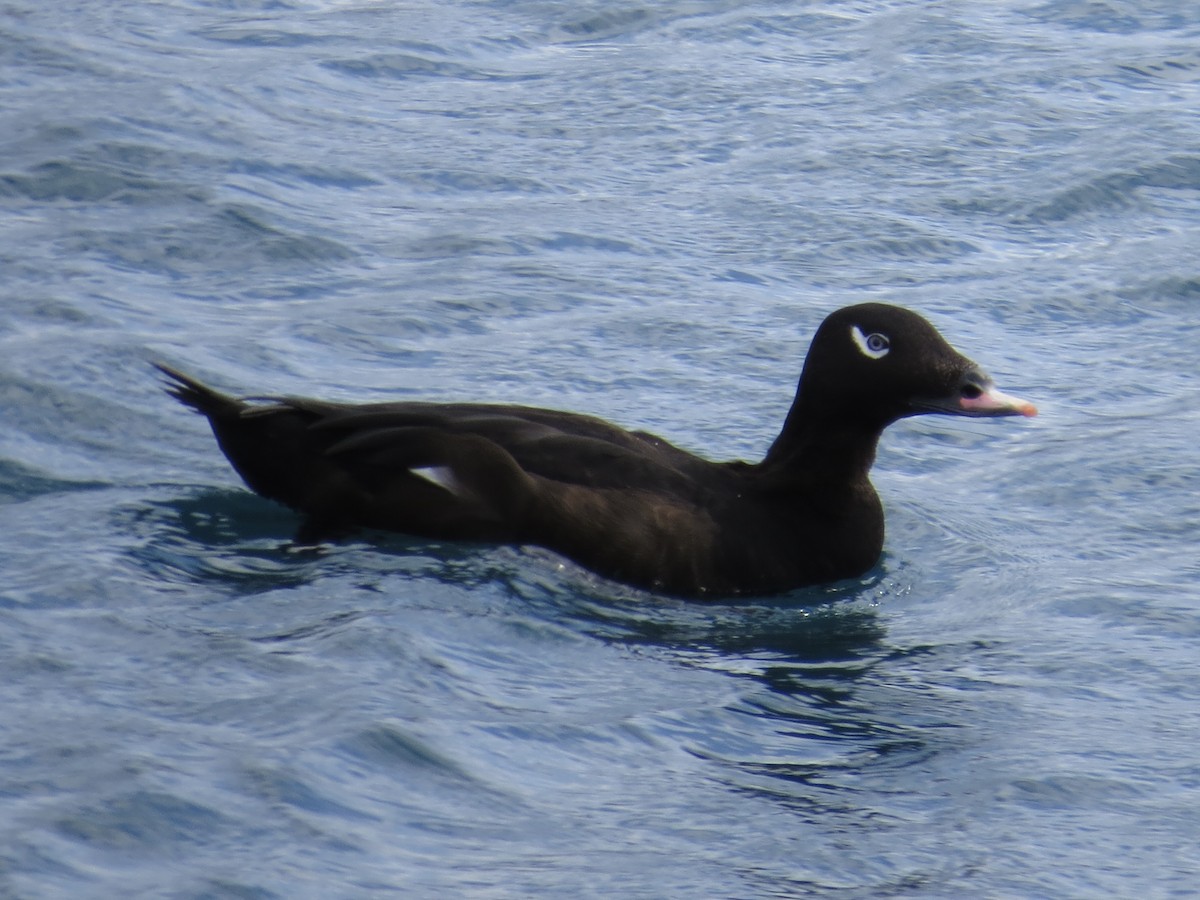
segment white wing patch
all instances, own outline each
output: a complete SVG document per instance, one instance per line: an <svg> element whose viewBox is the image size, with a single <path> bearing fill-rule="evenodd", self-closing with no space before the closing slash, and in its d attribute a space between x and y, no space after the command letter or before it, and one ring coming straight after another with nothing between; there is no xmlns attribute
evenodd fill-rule
<svg viewBox="0 0 1200 900"><path fill-rule="evenodd" d="M414 467L408 470L413 474L427 481L457 497L461 497L465 493L460 483L451 468L443 466L432 466L430 467Z"/></svg>

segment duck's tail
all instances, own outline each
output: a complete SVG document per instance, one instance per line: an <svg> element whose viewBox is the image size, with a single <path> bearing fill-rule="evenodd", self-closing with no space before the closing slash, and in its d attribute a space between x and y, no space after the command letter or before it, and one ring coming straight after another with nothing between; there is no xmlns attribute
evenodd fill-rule
<svg viewBox="0 0 1200 900"><path fill-rule="evenodd" d="M170 383L165 387L167 393L191 409L212 419L239 415L246 406L242 401L218 391L191 377L161 362L154 362L153 366L170 379Z"/></svg>

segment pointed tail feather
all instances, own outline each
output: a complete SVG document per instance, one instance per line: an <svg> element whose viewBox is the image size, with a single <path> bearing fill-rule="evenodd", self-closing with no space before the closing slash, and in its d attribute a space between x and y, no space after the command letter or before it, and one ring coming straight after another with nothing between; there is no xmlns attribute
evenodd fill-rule
<svg viewBox="0 0 1200 900"><path fill-rule="evenodd" d="M238 415L244 407L243 403L239 400L224 394L181 372L163 363L155 362L154 366L172 381L164 388L168 394L195 411L210 418L234 415Z"/></svg>

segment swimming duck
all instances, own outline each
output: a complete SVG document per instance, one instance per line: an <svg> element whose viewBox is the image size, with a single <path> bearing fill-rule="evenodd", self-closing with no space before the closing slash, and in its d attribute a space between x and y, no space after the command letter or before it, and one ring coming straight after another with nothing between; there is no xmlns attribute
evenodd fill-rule
<svg viewBox="0 0 1200 900"><path fill-rule="evenodd" d="M315 543L368 527L428 538L545 546L606 577L639 587L680 596L764 595L863 574L878 562L884 539L884 514L868 475L882 430L900 418L929 413L982 417L1037 414L1032 403L1002 393L977 365L957 352L922 316L895 306L869 303L840 309L824 319L810 345L793 403L780 433L760 462L711 462L644 431L630 431L592 416L523 406L470 403L392 402L353 404L289 397L251 401L226 395L165 364L155 364L170 380L168 393L208 419L221 449L249 488L302 514L297 543Z"/></svg>

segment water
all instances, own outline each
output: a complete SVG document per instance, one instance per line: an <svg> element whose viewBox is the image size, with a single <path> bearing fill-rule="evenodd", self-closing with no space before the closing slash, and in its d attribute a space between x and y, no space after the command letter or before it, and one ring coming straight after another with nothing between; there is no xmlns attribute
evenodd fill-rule
<svg viewBox="0 0 1200 900"><path fill-rule="evenodd" d="M544 2L163 2L151 4L8 4L0 14L0 810L0 897L1094 897L1194 895L1200 880L1200 610L1196 235L1200 225L1200 15L1187 4L1143 2L573 4ZM861 581L739 604L685 604L609 584L538 550L445 546L396 538L351 541L316 553L288 549L295 518L242 490L202 423L163 396L148 362L161 358L235 391L518 401L593 412L720 458L760 456L782 423L811 331L829 309L869 299L918 308L1009 389L1040 404L1036 421L907 421L886 434L875 476L889 516L885 558Z"/></svg>

